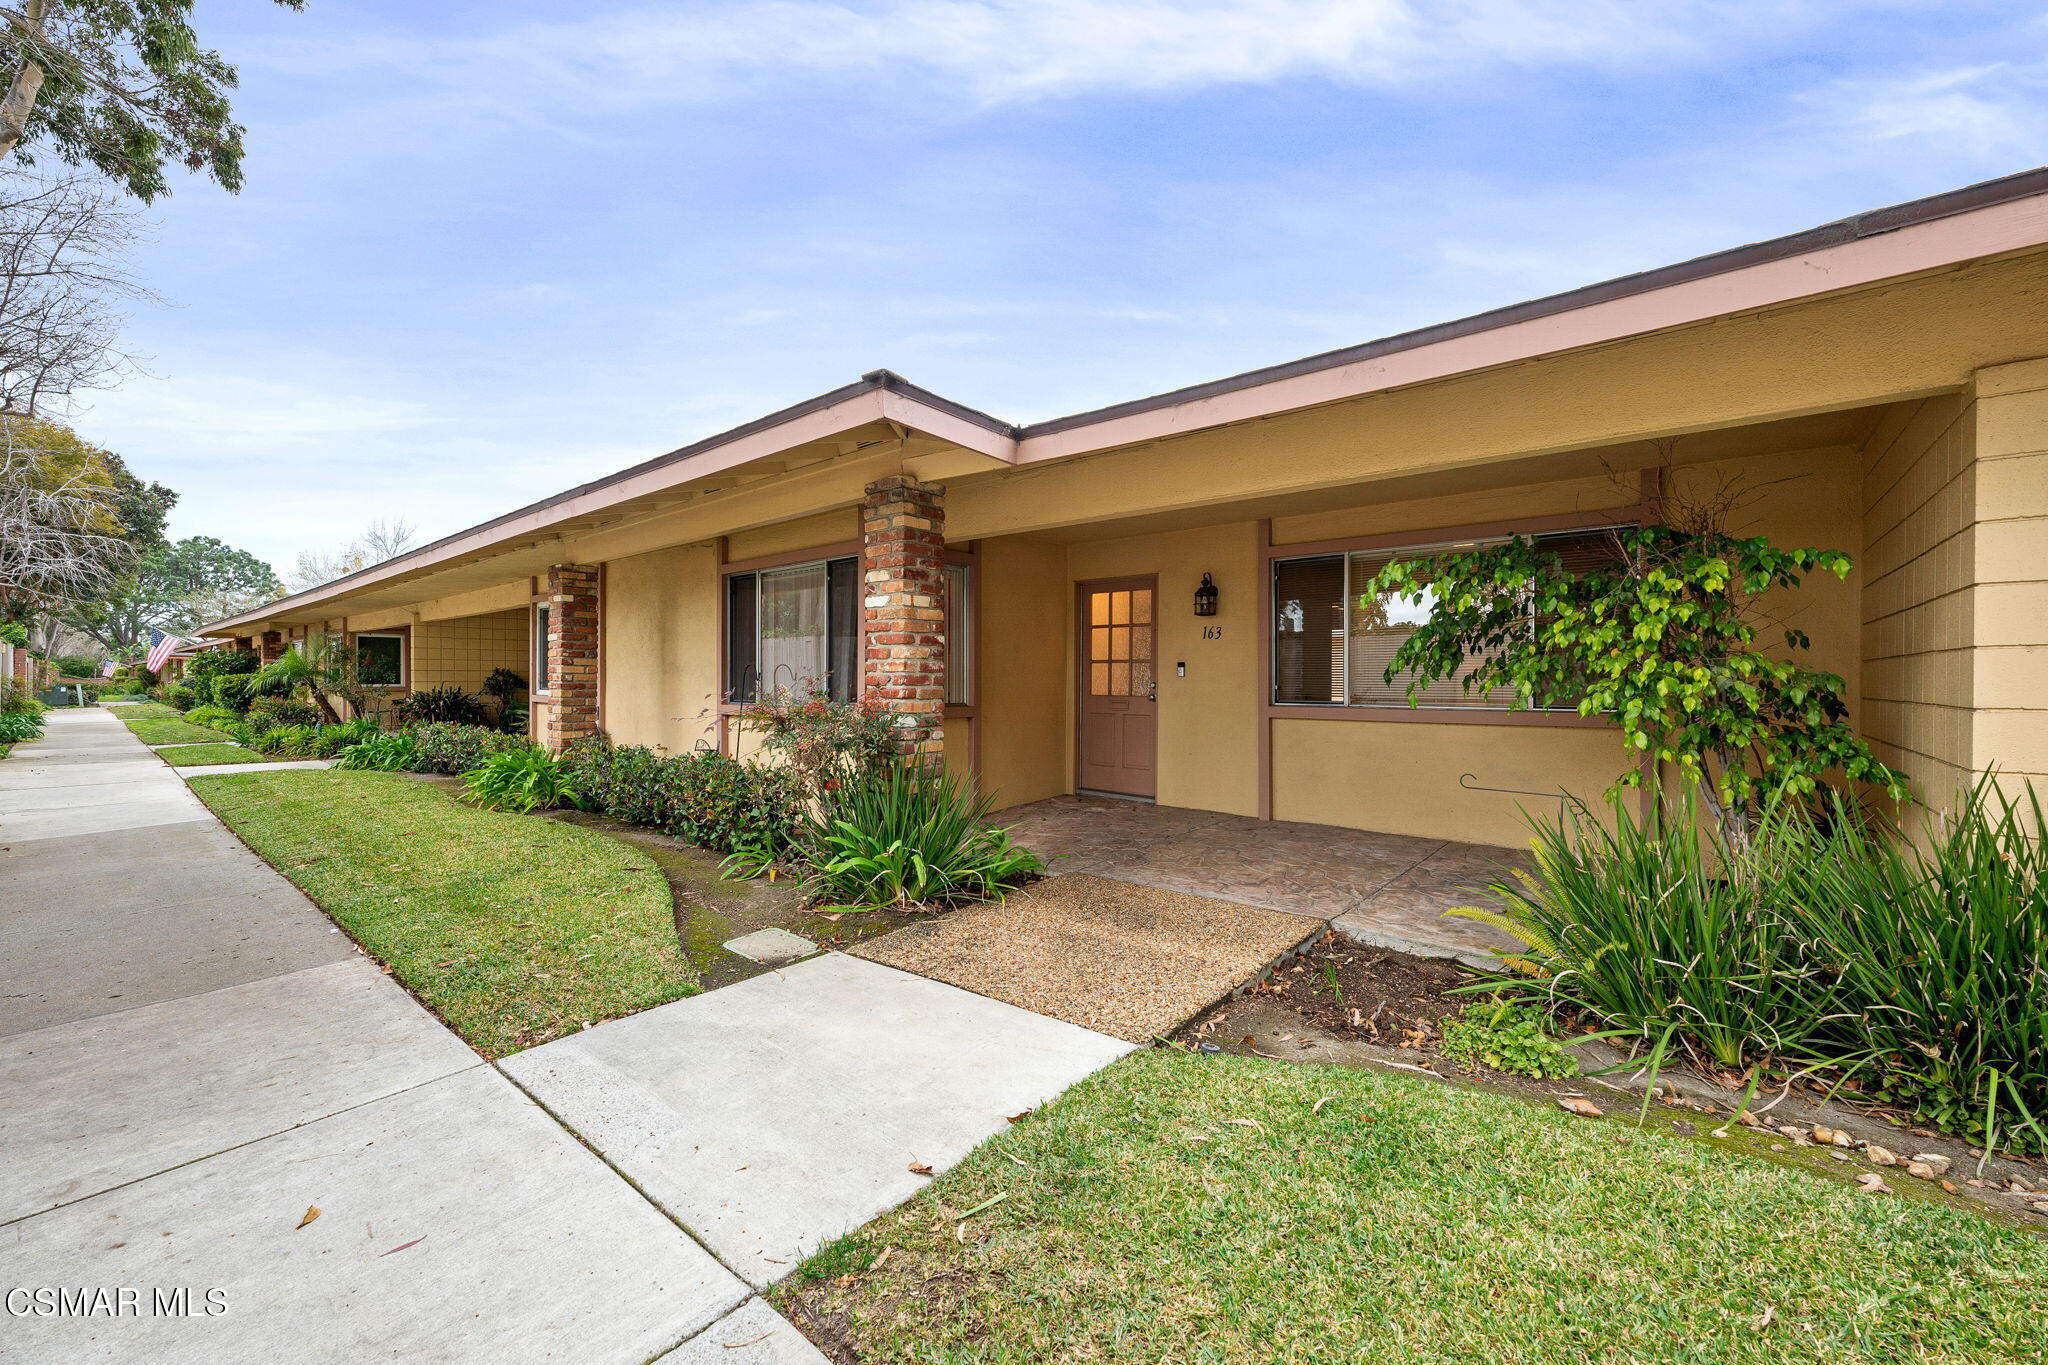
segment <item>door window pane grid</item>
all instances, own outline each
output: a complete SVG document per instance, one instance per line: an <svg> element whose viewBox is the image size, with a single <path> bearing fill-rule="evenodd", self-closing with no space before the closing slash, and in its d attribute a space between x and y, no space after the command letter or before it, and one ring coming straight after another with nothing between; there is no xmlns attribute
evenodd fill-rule
<svg viewBox="0 0 2048 1365"><path fill-rule="evenodd" d="M1116 589L1089 594L1088 673L1091 696L1149 696L1153 686L1153 593L1151 589Z"/></svg>

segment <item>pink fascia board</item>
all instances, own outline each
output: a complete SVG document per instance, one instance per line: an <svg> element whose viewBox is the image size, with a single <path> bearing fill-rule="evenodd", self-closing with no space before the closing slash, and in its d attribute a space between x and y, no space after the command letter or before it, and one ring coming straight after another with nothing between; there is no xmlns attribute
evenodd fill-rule
<svg viewBox="0 0 2048 1365"><path fill-rule="evenodd" d="M1347 364L1019 440L1016 463L1035 463L1179 435L1645 334L2048 244L2048 201L2031 196L1776 260Z"/></svg>

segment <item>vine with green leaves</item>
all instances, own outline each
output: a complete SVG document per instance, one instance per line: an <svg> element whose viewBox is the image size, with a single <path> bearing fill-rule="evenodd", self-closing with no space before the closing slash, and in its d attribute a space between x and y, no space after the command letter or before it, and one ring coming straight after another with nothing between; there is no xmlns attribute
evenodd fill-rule
<svg viewBox="0 0 2048 1365"><path fill-rule="evenodd" d="M1392 596L1427 603L1426 618L1400 647L1384 674L1389 685L1405 680L1410 701L1432 683L1456 677L1466 692L1513 689L1512 709L1566 709L1614 720L1629 751L1676 768L1697 783L1724 838L1745 845L1755 810L1764 803L1814 793L1834 774L1908 800L1906 778L1877 759L1849 723L1843 678L1787 657L1811 648L1805 631L1782 627L1783 654L1767 651L1762 599L1819 572L1847 577L1852 558L1839 550L1774 547L1765 537L1736 537L1722 525L1730 504L1724 501L1655 524L1615 529L1611 560L1593 567L1567 568L1561 556L1531 536L1387 565L1364 587L1362 609ZM1616 787L1640 786L1644 771L1632 765Z"/></svg>

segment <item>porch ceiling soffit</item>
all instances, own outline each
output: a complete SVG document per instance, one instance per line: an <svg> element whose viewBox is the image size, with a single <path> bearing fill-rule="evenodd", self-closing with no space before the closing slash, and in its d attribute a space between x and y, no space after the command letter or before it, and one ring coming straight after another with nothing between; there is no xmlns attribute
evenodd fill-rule
<svg viewBox="0 0 2048 1365"><path fill-rule="evenodd" d="M1181 507L1152 513L1073 522L1029 532L1040 539L1059 542L1097 541L1268 518L1278 519L1359 506L1391 504L1611 475L1616 479L1611 505L1619 508L1635 503L1637 471L1751 458L1784 459L1821 450L1853 451L1868 437L1886 410L1884 404L1691 433L1664 443L1639 441L1553 452L1518 459L1405 474L1281 494Z"/></svg>

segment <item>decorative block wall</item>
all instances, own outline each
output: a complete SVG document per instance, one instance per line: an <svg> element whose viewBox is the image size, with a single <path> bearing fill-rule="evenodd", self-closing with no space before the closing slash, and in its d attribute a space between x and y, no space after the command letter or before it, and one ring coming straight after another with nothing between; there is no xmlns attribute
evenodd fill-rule
<svg viewBox="0 0 2048 1365"><path fill-rule="evenodd" d="M530 610L514 607L505 611L417 623L412 631L409 683L414 690L453 685L475 693L489 674L499 668L509 669L531 683Z"/></svg>
<svg viewBox="0 0 2048 1365"><path fill-rule="evenodd" d="M862 519L864 562L862 694L896 713L900 748L911 761L936 767L943 762L944 650L946 624L943 605L943 488L894 475L867 486Z"/></svg>
<svg viewBox="0 0 2048 1365"><path fill-rule="evenodd" d="M599 588L600 570L597 565L554 565L547 571L546 598L550 609L548 634L549 692L540 738L550 751L560 752L577 740L597 735L599 728L598 701L600 608Z"/></svg>

